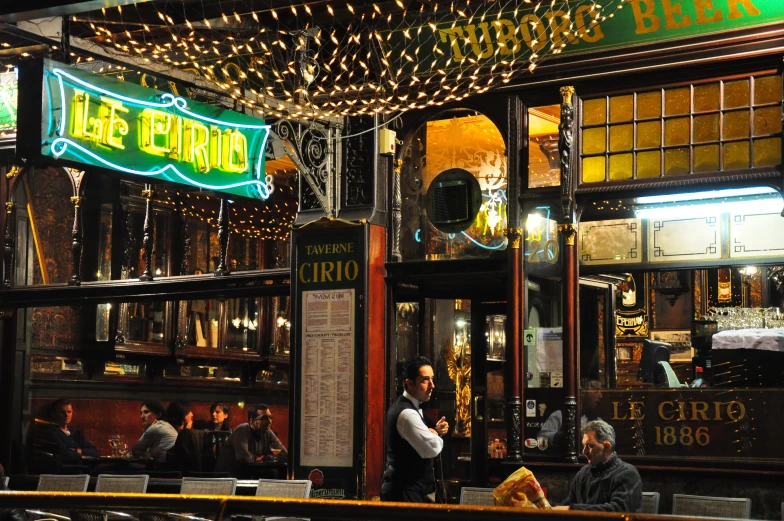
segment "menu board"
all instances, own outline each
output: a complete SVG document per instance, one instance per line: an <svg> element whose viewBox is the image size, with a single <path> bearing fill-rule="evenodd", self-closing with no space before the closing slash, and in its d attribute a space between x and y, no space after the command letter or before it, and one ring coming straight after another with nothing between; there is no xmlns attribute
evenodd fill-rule
<svg viewBox="0 0 784 521"><path fill-rule="evenodd" d="M300 465L308 466L353 467L354 351L355 332L354 315L355 290L351 289L304 291L302 295L302 381L300 439Z"/></svg>

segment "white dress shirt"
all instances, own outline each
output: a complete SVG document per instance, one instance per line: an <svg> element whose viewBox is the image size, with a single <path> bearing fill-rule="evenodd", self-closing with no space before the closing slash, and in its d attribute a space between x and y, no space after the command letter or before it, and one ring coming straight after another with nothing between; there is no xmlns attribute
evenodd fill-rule
<svg viewBox="0 0 784 521"><path fill-rule="evenodd" d="M419 400L416 399L404 390L404 397L411 401L418 409L404 409L398 417L396 425L399 435L411 445L422 458L434 458L443 450L443 441L440 436L430 431L424 422Z"/></svg>

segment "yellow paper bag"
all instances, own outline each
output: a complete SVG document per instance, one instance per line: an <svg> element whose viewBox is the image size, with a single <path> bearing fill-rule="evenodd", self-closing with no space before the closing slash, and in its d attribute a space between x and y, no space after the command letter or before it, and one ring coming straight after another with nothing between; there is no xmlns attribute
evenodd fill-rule
<svg viewBox="0 0 784 521"><path fill-rule="evenodd" d="M551 507L549 503L545 497L541 487L531 471L522 466L513 473L500 485L494 489L494 497L497 506L508 506L522 508L538 508L550 509Z"/></svg>

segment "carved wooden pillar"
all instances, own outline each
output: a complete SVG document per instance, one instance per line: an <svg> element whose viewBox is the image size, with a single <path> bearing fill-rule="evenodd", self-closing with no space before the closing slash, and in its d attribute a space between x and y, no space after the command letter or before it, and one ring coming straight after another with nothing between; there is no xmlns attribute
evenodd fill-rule
<svg viewBox="0 0 784 521"><path fill-rule="evenodd" d="M394 163L393 184L392 217L393 228L392 233L392 250L391 257L393 262L399 262L403 259L400 250L400 234L402 222L402 214L401 175L403 160L398 158Z"/></svg>
<svg viewBox="0 0 784 521"><path fill-rule="evenodd" d="M504 381L504 389L506 405L507 437L507 459L511 461L521 461L523 456L523 419L522 404L524 399L523 358L523 346L522 337L525 313L524 290L525 279L523 266L522 247L523 232L520 199L522 189L521 182L525 177L521 175L521 155L523 151L523 105L518 96L510 96L507 101L508 127L507 135L508 145L508 199L509 203L507 212L508 228L504 231L507 237L508 281L506 335L506 359Z"/></svg>
<svg viewBox="0 0 784 521"><path fill-rule="evenodd" d="M574 115L572 100L574 88L569 85L559 89L562 97L561 112L561 120L559 126L559 146L561 177L561 200L564 224L559 224L558 230L564 238L563 307L563 344L564 382L565 394L563 410L563 429L565 437L564 459L569 462L577 462L577 440L576 423L578 385L577 376L579 326L578 319L578 294L579 290L578 269L578 258L576 249L577 227L575 215L575 192L576 182L572 154Z"/></svg>
<svg viewBox="0 0 784 521"><path fill-rule="evenodd" d="M511 461L521 461L523 453L522 438L522 427L523 423L522 412L523 381L522 368L522 322L523 312L522 283L523 277L522 268L521 246L523 234L522 228L510 228L505 231L508 241L507 251L509 264L509 282L506 329L506 380L506 394L507 426L507 459Z"/></svg>
<svg viewBox="0 0 784 521"><path fill-rule="evenodd" d="M578 391L576 366L578 359L578 272L576 246L577 224L560 224L559 231L564 238L564 272L563 276L564 292L563 362L564 366L564 383L565 393L563 427L565 438L564 459L572 463L577 461L576 441L577 437L576 426L576 413L577 403L576 396Z"/></svg>
<svg viewBox="0 0 784 521"><path fill-rule="evenodd" d="M81 210L82 196L73 196L69 199L74 206L74 218L72 232L72 259L71 276L67 284L77 286L81 284L81 265L83 245L83 236L81 216Z"/></svg>
<svg viewBox="0 0 784 521"><path fill-rule="evenodd" d="M142 194L146 201L145 216L143 231L143 259L145 263L144 269L139 278L140 281L149 281L153 280L153 249L154 227L154 222L153 205L152 201L154 196L154 187L150 184L146 184Z"/></svg>
<svg viewBox="0 0 784 521"><path fill-rule="evenodd" d="M227 260L229 236L229 212L228 201L224 196L221 198L218 222L219 226L218 235L220 247L219 256L219 264L214 273L215 276L228 276L230 273L227 267Z"/></svg>
<svg viewBox="0 0 784 521"><path fill-rule="evenodd" d="M12 272L14 259L15 241L15 235L13 232L13 226L15 222L15 203L9 201L5 203L6 213L4 236L4 261L3 288L10 288L12 285Z"/></svg>

